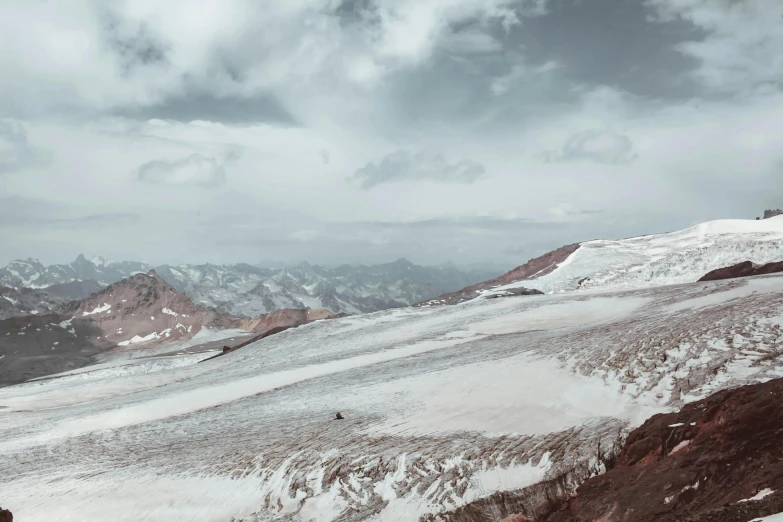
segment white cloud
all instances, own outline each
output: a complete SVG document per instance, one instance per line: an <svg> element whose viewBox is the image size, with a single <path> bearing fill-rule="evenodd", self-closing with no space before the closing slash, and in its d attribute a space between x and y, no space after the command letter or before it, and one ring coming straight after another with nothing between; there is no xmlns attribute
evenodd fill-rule
<svg viewBox="0 0 783 522"><path fill-rule="evenodd" d="M186 158L172 161L160 160L151 161L140 166L137 170L139 180L145 182L166 185L199 185L206 186L222 184L226 180L224 167L214 158L207 158L198 154L193 154Z"/></svg>
<svg viewBox="0 0 783 522"><path fill-rule="evenodd" d="M607 130L587 129L571 135L567 140L561 150L550 151L544 152L544 159L549 162L561 162L587 160L607 164L618 164L629 163L635 159L636 155L633 151L633 143L629 137L623 134Z"/></svg>
<svg viewBox="0 0 783 522"><path fill-rule="evenodd" d="M486 170L483 165L474 161L465 159L452 163L448 163L441 154L426 152L413 153L403 150L399 150L385 156L378 164L370 163L359 169L355 173L349 180L359 180L363 189L369 189L381 184L407 180L427 180L445 183L472 183L485 174Z"/></svg>
<svg viewBox="0 0 783 522"><path fill-rule="evenodd" d="M33 150L28 141L27 133L23 125L16 121L5 119L0 119L0 174L13 172L30 165L40 159L40 154Z"/></svg>

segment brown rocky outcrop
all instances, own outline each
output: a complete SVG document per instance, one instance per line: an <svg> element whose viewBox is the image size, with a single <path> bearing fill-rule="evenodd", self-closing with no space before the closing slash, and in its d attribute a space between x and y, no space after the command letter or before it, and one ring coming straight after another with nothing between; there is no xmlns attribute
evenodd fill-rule
<svg viewBox="0 0 783 522"><path fill-rule="evenodd" d="M745 261L734 265L714 270L709 272L697 281L699 282L720 280L759 275L783 272L783 262L778 262L762 264L755 264L750 261Z"/></svg>
<svg viewBox="0 0 783 522"><path fill-rule="evenodd" d="M534 522L534 520L520 514L514 514L504 518L502 522Z"/></svg>
<svg viewBox="0 0 783 522"><path fill-rule="evenodd" d="M537 279L552 272L564 261L579 248L580 243L566 245L537 258L535 258L497 278L466 287L461 290L443 295L437 298L419 303L415 306L445 304L455 304L475 298L484 290L489 290L496 287L521 281Z"/></svg>
<svg viewBox="0 0 783 522"><path fill-rule="evenodd" d="M246 331L255 332L264 332L277 327L286 327L297 326L318 320L334 318L336 315L328 310L322 309L311 310L307 309L282 309L270 313L239 321L238 327Z"/></svg>
<svg viewBox="0 0 783 522"><path fill-rule="evenodd" d="M702 400L688 404L680 412L655 415L630 434L614 466L604 474L589 479L577 489L576 493L557 509L536 517L536 522L672 522L677 521L700 522L746 522L756 517L783 512L783 378L768 382L722 391Z"/></svg>
<svg viewBox="0 0 783 522"><path fill-rule="evenodd" d="M10 510L4 509L0 507L0 522L13 522L13 515Z"/></svg>

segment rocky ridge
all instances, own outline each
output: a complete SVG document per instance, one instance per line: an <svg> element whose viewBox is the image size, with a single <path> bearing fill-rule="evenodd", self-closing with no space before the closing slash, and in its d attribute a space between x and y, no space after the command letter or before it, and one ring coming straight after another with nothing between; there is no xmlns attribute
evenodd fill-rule
<svg viewBox="0 0 783 522"><path fill-rule="evenodd" d="M580 244L576 243L561 247L531 260L499 277L469 286L455 292L445 294L436 298L417 303L418 306L447 304L451 305L473 299L482 294L482 292L506 285L514 283L532 280L547 275L553 271L579 248ZM539 291L530 293L543 293Z"/></svg>
<svg viewBox="0 0 783 522"><path fill-rule="evenodd" d="M45 314L51 313L64 303L63 299L51 295L45 292L26 288L21 288L17 289L0 286L0 320L16 317Z"/></svg>
<svg viewBox="0 0 783 522"><path fill-rule="evenodd" d="M699 282L706 281L712 281L742 277L745 277L783 272L783 262L777 262L761 264L756 264L750 261L745 261L734 265L714 270L706 274L698 280Z"/></svg>

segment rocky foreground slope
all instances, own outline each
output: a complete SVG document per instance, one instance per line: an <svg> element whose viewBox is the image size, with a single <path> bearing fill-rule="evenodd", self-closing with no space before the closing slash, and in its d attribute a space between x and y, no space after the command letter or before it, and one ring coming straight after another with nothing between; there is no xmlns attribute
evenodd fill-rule
<svg viewBox="0 0 783 522"><path fill-rule="evenodd" d="M783 512L783 378L718 392L705 399L689 403L677 412L656 415L630 433L619 456L606 473L589 479L577 489L574 495L558 505L542 506L541 512L523 513L536 522L717 522L748 522L754 518Z"/></svg>
<svg viewBox="0 0 783 522"><path fill-rule="evenodd" d="M769 276L614 292L557 294L473 300L454 307L410 308L317 322L281 332L204 363L187 354L152 367L147 362L113 371L83 373L0 389L0 484L4 505L22 520L51 520L70 512L82 520L134 520L142 512L146 520L324 521L447 520L497 521L516 513L534 514L569 496L576 487L617 463L629 433L655 414L675 411L724 389L783 377L783 276ZM642 440L658 440L671 424L685 423L677 444L710 430L708 416L695 415L658 422ZM681 490L695 475L673 482L670 495L686 498ZM668 458L686 458L689 447L682 447ZM46 497L30 498L29 491L46 490ZM656 455L653 446L639 455ZM694 421L700 433L688 431Z"/></svg>

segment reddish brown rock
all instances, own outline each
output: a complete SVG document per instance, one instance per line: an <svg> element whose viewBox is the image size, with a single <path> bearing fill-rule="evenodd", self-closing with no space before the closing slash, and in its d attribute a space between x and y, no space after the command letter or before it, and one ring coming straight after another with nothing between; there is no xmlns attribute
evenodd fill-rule
<svg viewBox="0 0 783 522"><path fill-rule="evenodd" d="M515 514L507 517L502 520L502 522L535 522L534 520L520 514Z"/></svg>
<svg viewBox="0 0 783 522"><path fill-rule="evenodd" d="M318 320L334 318L336 316L328 310L322 309L313 310L299 309L282 309L273 312L240 321L238 327L246 331L257 332L264 332L277 327L284 327L297 326Z"/></svg>
<svg viewBox="0 0 783 522"><path fill-rule="evenodd" d="M489 290L496 287L521 281L537 279L552 272L564 261L579 248L580 244L576 243L561 247L542 256L535 258L497 278L470 286L456 292L445 294L435 299L416 304L416 306L442 304L455 304L475 298L478 294L485 290Z"/></svg>
<svg viewBox="0 0 783 522"><path fill-rule="evenodd" d="M783 262L770 263L759 265L749 261L745 261L731 266L714 270L708 273L698 280L699 282L708 281L722 280L735 278L752 276L783 272Z"/></svg>
<svg viewBox="0 0 783 522"><path fill-rule="evenodd" d="M0 522L13 522L13 515L10 510L0 508Z"/></svg>
<svg viewBox="0 0 783 522"><path fill-rule="evenodd" d="M768 382L719 392L705 399L687 405L678 413L655 415L630 434L616 464L605 474L589 479L560 508L536 518L536 522L678 522L746 522L757 517L783 512L783 378ZM742 502L755 496L764 498ZM758 494L772 490L767 496Z"/></svg>

